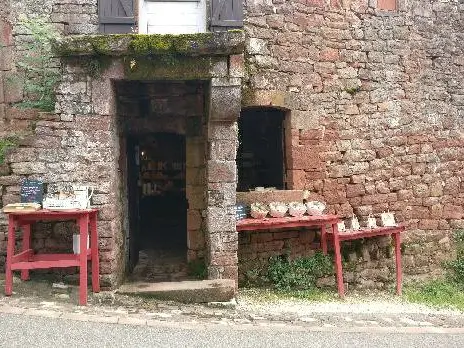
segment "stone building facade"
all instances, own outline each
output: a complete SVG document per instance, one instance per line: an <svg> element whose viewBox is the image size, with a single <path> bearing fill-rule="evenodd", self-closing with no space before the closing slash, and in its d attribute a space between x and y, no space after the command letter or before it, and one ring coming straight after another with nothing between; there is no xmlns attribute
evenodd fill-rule
<svg viewBox="0 0 464 348"><path fill-rule="evenodd" d="M407 275L418 276L440 274L442 261L453 257L452 230L464 228L463 140L464 86L464 5L461 0L398 0L391 9L391 1L371 0L244 0L244 34L235 31L189 36L187 48L174 38L169 38L169 53L149 42L149 52L135 49L136 35L107 41L103 47L88 37L73 39L73 34L98 34L98 0L47 0L38 7L33 0L10 1L0 12L1 53L0 70L0 136L32 126L35 133L7 155L5 164L0 165L0 193L3 205L18 200L19 180L23 177L40 178L47 182L75 182L99 187L93 202L100 208L99 225L102 280L110 287L121 282L127 263L127 204L120 159L125 145L120 140L123 129L118 119L116 81L154 81L168 84L167 89L179 88L168 81L182 81L186 84L202 81L203 111L175 125L167 124L187 136L187 181L186 194L190 204L187 214L188 259L206 258L209 278L242 278L264 267L270 256L290 251L295 256L309 255L314 232L295 230L237 234L235 229L237 122L240 112L260 107L284 112L285 189L310 190L312 197L328 202L328 211L348 219L353 213L362 218L390 210L407 226L403 239L404 269ZM11 105L23 98L21 87L7 82L18 70L15 65L24 35L18 23L20 13L43 13L68 36L61 48L62 81L57 90L57 102L54 114L20 110ZM393 263L386 239L367 242L347 255L353 266L344 280L358 285L382 287L391 281ZM34 249L66 249L73 226L64 223L53 226L38 226L35 232ZM6 243L6 219L0 214L0 266L4 262ZM85 61L95 61L103 67L98 74L90 73Z"/></svg>

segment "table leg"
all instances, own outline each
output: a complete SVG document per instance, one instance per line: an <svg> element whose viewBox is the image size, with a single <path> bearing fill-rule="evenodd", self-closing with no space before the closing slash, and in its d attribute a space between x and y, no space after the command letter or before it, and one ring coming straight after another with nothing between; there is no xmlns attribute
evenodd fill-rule
<svg viewBox="0 0 464 348"><path fill-rule="evenodd" d="M6 258L5 287L5 295L8 296L12 295L13 278L13 274L11 269L12 259L14 254L15 240L15 222L13 216L9 215L8 222L8 229L7 252Z"/></svg>
<svg viewBox="0 0 464 348"><path fill-rule="evenodd" d="M85 214L79 218L80 240L79 268L80 277L79 294L79 305L87 305L87 245L88 235L89 215Z"/></svg>
<svg viewBox="0 0 464 348"><path fill-rule="evenodd" d="M25 224L27 225L22 225L23 233L22 247L22 251L25 251L30 249L31 241L31 224ZM30 279L29 278L29 270L22 270L21 273L21 280L25 281Z"/></svg>
<svg viewBox="0 0 464 348"><path fill-rule="evenodd" d="M401 251L401 237L399 232L395 232L397 233L394 233L395 245L396 266L397 289L397 294L400 295L402 294L402 272Z"/></svg>
<svg viewBox="0 0 464 348"><path fill-rule="evenodd" d="M92 288L93 292L100 292L99 275L99 254L98 245L97 222L97 214L96 212L91 215L90 220L91 250L92 256L91 254L92 266Z"/></svg>
<svg viewBox="0 0 464 348"><path fill-rule="evenodd" d="M323 252L324 255L327 255L327 233L326 228L327 230L327 225L322 225L321 228L321 248Z"/></svg>
<svg viewBox="0 0 464 348"><path fill-rule="evenodd" d="M334 243L335 261L335 266L337 282L338 292L340 297L344 299L344 292L343 273L341 255L341 249L339 237L338 232L338 227L335 225L333 228L333 239Z"/></svg>

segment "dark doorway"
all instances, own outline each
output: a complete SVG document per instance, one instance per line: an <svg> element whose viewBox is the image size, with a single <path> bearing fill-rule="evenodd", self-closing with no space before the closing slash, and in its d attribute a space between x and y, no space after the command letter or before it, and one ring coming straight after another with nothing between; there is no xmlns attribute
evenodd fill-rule
<svg viewBox="0 0 464 348"><path fill-rule="evenodd" d="M186 251L186 223L187 203L185 193L185 136L176 134L161 133L141 137L139 141L140 161L140 207L140 239L145 247L181 250Z"/></svg>
<svg viewBox="0 0 464 348"><path fill-rule="evenodd" d="M203 148L194 141L202 138L202 125L205 109L205 83L201 81L115 81L117 97L118 126L120 130L121 147L120 170L122 181L124 219L126 234L126 256L129 280L140 281L171 281L188 279L187 248L191 238L187 238L188 228L187 223L188 199L194 202L189 207L198 210L198 201L186 187L195 187L197 175L201 170L203 157L193 155ZM188 168L186 164L187 152L190 156Z"/></svg>
<svg viewBox="0 0 464 348"><path fill-rule="evenodd" d="M285 170L284 147L284 126L285 112L277 109L265 108L251 108L242 111L238 124L239 130L239 144L237 156L238 180L238 191L246 191L259 187L273 187L277 189L284 189L284 176Z"/></svg>
<svg viewBox="0 0 464 348"><path fill-rule="evenodd" d="M171 267L185 262L187 247L186 231L187 205L185 190L186 185L185 176L186 171L185 162L185 136L171 133L152 133L130 138L128 142L129 149L128 158L132 157L134 161L128 161L129 195L128 199L129 207L130 243L129 247L133 260L132 278L156 281L172 280ZM163 265L168 265L169 269L163 268Z"/></svg>

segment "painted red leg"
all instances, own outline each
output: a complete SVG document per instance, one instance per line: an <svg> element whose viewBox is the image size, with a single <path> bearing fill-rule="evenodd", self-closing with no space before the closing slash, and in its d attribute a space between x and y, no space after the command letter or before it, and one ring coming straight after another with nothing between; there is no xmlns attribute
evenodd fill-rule
<svg viewBox="0 0 464 348"><path fill-rule="evenodd" d="M22 251L26 251L26 250L30 249L31 241L31 224L22 225L23 231ZM21 279L24 281L29 280L29 270L22 270L21 273Z"/></svg>
<svg viewBox="0 0 464 348"><path fill-rule="evenodd" d="M5 286L5 295L9 296L12 295L13 278L13 274L11 269L12 259L14 254L15 238L15 222L13 217L10 214L8 220L9 221L8 226L7 254L6 259L6 263Z"/></svg>
<svg viewBox="0 0 464 348"><path fill-rule="evenodd" d="M396 267L397 287L397 294L400 295L402 294L402 272L401 251L401 237L399 232L398 232L394 234L395 244Z"/></svg>
<svg viewBox="0 0 464 348"><path fill-rule="evenodd" d="M321 247L324 255L327 255L327 227L326 225L322 225L321 228Z"/></svg>
<svg viewBox="0 0 464 348"><path fill-rule="evenodd" d="M99 254L98 245L97 222L97 214L96 212L91 215L90 222L91 246L91 250L92 256L91 255L92 263L92 288L93 292L100 292L99 275Z"/></svg>
<svg viewBox="0 0 464 348"><path fill-rule="evenodd" d="M344 292L343 273L341 255L341 249L340 242L338 234L338 226L335 225L333 228L334 251L335 253L335 263L336 273L338 292L340 297L344 299Z"/></svg>
<svg viewBox="0 0 464 348"><path fill-rule="evenodd" d="M79 269L80 275L79 298L80 305L87 305L87 248L88 232L89 218L88 214L79 217L80 241L80 250L79 259L80 271Z"/></svg>

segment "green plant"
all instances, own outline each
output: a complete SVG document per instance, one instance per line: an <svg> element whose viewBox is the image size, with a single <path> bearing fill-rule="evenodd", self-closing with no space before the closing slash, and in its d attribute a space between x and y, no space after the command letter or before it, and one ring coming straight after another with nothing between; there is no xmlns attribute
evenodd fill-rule
<svg viewBox="0 0 464 348"><path fill-rule="evenodd" d="M16 137L12 136L9 136L4 138L0 138L0 164L4 164L5 156L8 150L13 148L17 146L17 141Z"/></svg>
<svg viewBox="0 0 464 348"><path fill-rule="evenodd" d="M345 92L346 92L351 95L353 95L358 92L360 91L360 87L347 87L346 89L345 87Z"/></svg>
<svg viewBox="0 0 464 348"><path fill-rule="evenodd" d="M31 38L22 45L24 52L24 56L20 57L17 63L18 67L24 72L24 87L25 100L19 103L19 106L24 107L37 108L49 112L54 110L55 102L55 95L54 91L60 76L58 68L52 65L53 60L52 43L60 38L60 34L51 23L48 23L45 18L37 17L23 18L20 18L19 24Z"/></svg>
<svg viewBox="0 0 464 348"><path fill-rule="evenodd" d="M404 294L407 300L411 302L422 303L429 305L441 307L453 307L464 311L464 289L462 285L451 281L441 280L434 280L424 284L416 284L405 286Z"/></svg>
<svg viewBox="0 0 464 348"><path fill-rule="evenodd" d="M270 257L267 275L269 281L273 284L276 289L288 291L289 290L305 290L315 288L317 279L321 277L333 274L333 265L332 258L319 252L317 252L314 256L292 260L285 256Z"/></svg>
<svg viewBox="0 0 464 348"><path fill-rule="evenodd" d="M456 253L457 255L456 260L450 261L445 264L445 267L450 271L450 275L453 280L458 283L464 285L464 230L458 230L454 233L453 237L456 247Z"/></svg>
<svg viewBox="0 0 464 348"><path fill-rule="evenodd" d="M207 275L207 270L205 260L200 258L189 262L188 265L188 272L189 274L197 279L206 279Z"/></svg>

